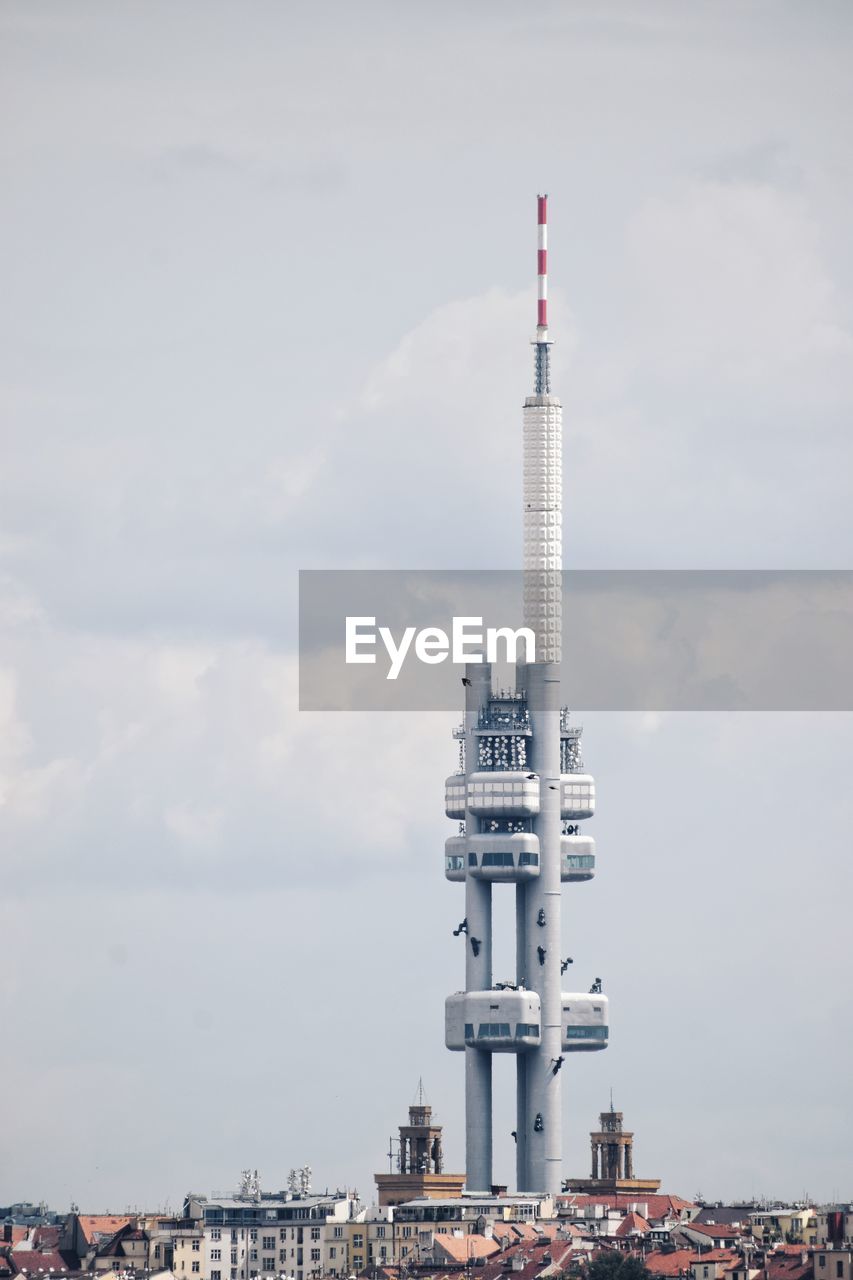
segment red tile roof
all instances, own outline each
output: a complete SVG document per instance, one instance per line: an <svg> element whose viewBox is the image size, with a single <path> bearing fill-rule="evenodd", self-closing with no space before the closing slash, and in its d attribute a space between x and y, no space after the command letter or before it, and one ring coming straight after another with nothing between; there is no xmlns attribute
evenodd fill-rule
<svg viewBox="0 0 853 1280"><path fill-rule="evenodd" d="M646 1256L645 1265L651 1274L657 1276L677 1276L688 1270L693 1264L726 1263L731 1262L736 1256L733 1250L723 1249L711 1249L701 1253L690 1249L679 1249L668 1253L656 1252Z"/></svg>
<svg viewBox="0 0 853 1280"><path fill-rule="evenodd" d="M34 1229L33 1236L33 1241L34 1247L40 1250L58 1248L60 1239L63 1232L64 1228L60 1226L38 1226Z"/></svg>
<svg viewBox="0 0 853 1280"><path fill-rule="evenodd" d="M536 1241L538 1234L537 1229L528 1223L496 1222L493 1228L494 1238L498 1240L508 1239L511 1244L521 1240L527 1240Z"/></svg>
<svg viewBox="0 0 853 1280"><path fill-rule="evenodd" d="M571 1245L566 1242L558 1242L556 1246L552 1244L533 1246L526 1244L521 1244L490 1259L482 1269L483 1273L482 1280L533 1280L543 1272L559 1272L567 1266L572 1253ZM505 1265L513 1257L524 1260L524 1265L516 1270L511 1270Z"/></svg>
<svg viewBox="0 0 853 1280"><path fill-rule="evenodd" d="M654 1252L645 1257L645 1265L651 1274L657 1276L678 1276L689 1268L691 1263L699 1256L696 1250L680 1249L669 1252Z"/></svg>
<svg viewBox="0 0 853 1280"><path fill-rule="evenodd" d="M452 1260L464 1264L470 1259L481 1258L487 1258L501 1250L498 1241L475 1234L467 1234L463 1236L458 1236L447 1234L435 1234L434 1239L434 1252L438 1250Z"/></svg>
<svg viewBox="0 0 853 1280"><path fill-rule="evenodd" d="M803 1250L799 1246L795 1254L779 1252L768 1255L765 1269L768 1280L806 1280L814 1274L813 1262L808 1257L804 1263L802 1257Z"/></svg>
<svg viewBox="0 0 853 1280"><path fill-rule="evenodd" d="M132 1220L130 1216L96 1215L78 1215L78 1221L84 1237L89 1243L93 1243L96 1237L111 1236Z"/></svg>
<svg viewBox="0 0 853 1280"><path fill-rule="evenodd" d="M8 1259L14 1274L25 1273L38 1276L39 1271L49 1275L50 1271L57 1272L68 1271L72 1269L66 1259L57 1251L49 1251L43 1252L18 1248L10 1251Z"/></svg>
<svg viewBox="0 0 853 1280"><path fill-rule="evenodd" d="M646 1233L651 1229L648 1221L636 1212L630 1211L625 1216L617 1228L615 1234L617 1236L624 1237L631 1233Z"/></svg>
<svg viewBox="0 0 853 1280"><path fill-rule="evenodd" d="M563 1208L572 1205L583 1208L589 1205L604 1205L614 1209L629 1210L633 1204L642 1204L646 1206L648 1219L652 1221L671 1216L680 1216L681 1210L696 1208L693 1203L675 1195L660 1194L620 1193L587 1194L583 1193L561 1195L557 1200L558 1207Z"/></svg>

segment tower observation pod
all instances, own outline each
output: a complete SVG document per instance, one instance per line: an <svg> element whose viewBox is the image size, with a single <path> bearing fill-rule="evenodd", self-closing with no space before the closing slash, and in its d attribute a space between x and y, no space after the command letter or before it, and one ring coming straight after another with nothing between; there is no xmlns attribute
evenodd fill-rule
<svg viewBox="0 0 853 1280"><path fill-rule="evenodd" d="M447 998L445 1010L446 1047L465 1053L466 1184L469 1191L484 1192L492 1187L492 1066L495 1053L516 1056L516 1190L557 1194L561 1189L563 1066L567 1053L605 1048L608 1040L608 1003L597 977L586 994L563 992L563 975L571 962L562 941L562 885L592 879L595 867L594 841L580 826L595 813L595 784L581 760L581 727L573 726L560 700L562 602L562 409L551 388L547 295L547 196L538 196L537 321L534 349L534 390L523 406L523 622L535 635L535 663L517 665L515 689L496 691L488 663L470 663L466 669L464 720L454 734L459 742L459 771L446 780L445 813L460 824L445 846L445 876L466 886L464 916L454 933L465 942L465 989ZM515 886L516 970L514 981L495 982L492 967L492 890L502 884Z"/></svg>

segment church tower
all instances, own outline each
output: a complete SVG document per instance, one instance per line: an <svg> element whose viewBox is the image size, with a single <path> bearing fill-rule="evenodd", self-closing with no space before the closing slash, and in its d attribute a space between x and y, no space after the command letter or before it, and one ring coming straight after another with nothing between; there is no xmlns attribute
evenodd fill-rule
<svg viewBox="0 0 853 1280"><path fill-rule="evenodd" d="M617 1194L656 1193L660 1186L660 1180L635 1178L633 1166L633 1133L623 1129L623 1113L614 1110L611 1093L610 1109L599 1114L600 1129L590 1133L591 1151L591 1177L587 1179L567 1179L563 1190L593 1194L612 1193Z"/></svg>
<svg viewBox="0 0 853 1280"><path fill-rule="evenodd" d="M448 1174L444 1172L444 1160L442 1146L442 1126L434 1122L431 1106L426 1101L422 1080L419 1080L416 1099L409 1109L409 1122L399 1127L399 1149L396 1155L397 1172L375 1175L379 1206L397 1205L416 1198L432 1199L459 1196L465 1181L465 1174ZM394 1162L393 1139L390 1140L389 1159Z"/></svg>

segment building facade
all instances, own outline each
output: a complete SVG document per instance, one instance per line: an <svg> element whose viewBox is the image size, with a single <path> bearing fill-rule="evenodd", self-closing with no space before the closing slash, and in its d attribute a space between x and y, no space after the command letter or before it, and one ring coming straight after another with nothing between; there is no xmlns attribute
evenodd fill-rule
<svg viewBox="0 0 853 1280"><path fill-rule="evenodd" d="M213 1198L190 1196L185 1203L183 1223L175 1238L173 1269L177 1280L267 1280L284 1275L295 1280L319 1280L319 1276L348 1276L350 1268L349 1246L350 1224L365 1213L354 1195L338 1192L321 1195L264 1194Z"/></svg>

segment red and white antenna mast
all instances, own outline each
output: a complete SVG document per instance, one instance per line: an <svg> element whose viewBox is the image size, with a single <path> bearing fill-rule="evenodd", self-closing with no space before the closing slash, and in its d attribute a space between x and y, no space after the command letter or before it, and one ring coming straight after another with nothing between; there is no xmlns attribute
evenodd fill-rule
<svg viewBox="0 0 853 1280"><path fill-rule="evenodd" d="M547 194L537 196L538 219L537 277L538 285L537 316L537 332L535 342L535 391L537 395L550 394L550 357L549 348L551 344L548 334L547 301L547 203L548 199Z"/></svg>

